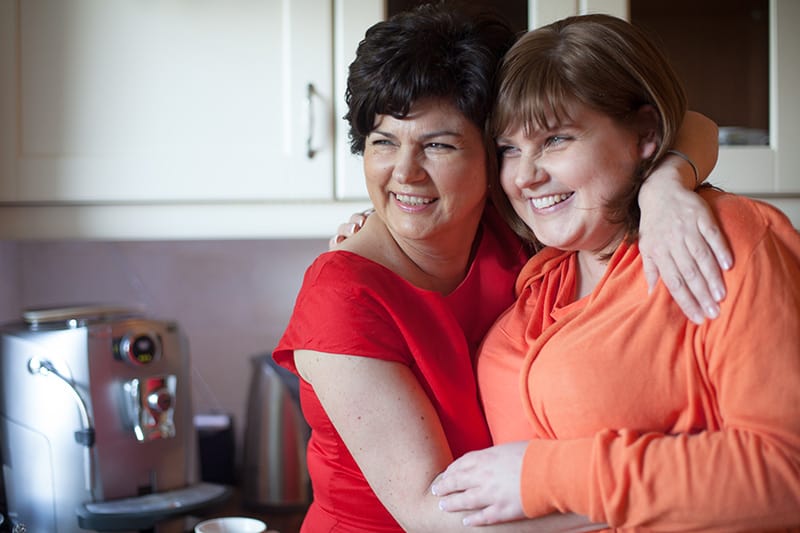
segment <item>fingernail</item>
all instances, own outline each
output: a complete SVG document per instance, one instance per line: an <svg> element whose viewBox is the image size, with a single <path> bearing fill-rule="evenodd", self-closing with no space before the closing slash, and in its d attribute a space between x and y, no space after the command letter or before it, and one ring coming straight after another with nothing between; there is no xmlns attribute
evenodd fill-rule
<svg viewBox="0 0 800 533"><path fill-rule="evenodd" d="M706 318L702 315L696 313L692 313L692 315L690 318L694 323L698 325L702 325L705 319Z"/></svg>
<svg viewBox="0 0 800 533"><path fill-rule="evenodd" d="M721 267L725 270L729 270L732 266L732 260L729 258L724 258L721 263Z"/></svg>
<svg viewBox="0 0 800 533"><path fill-rule="evenodd" d="M443 511L447 510L445 508L444 500L439 500L438 505L439 509Z"/></svg>
<svg viewBox="0 0 800 533"><path fill-rule="evenodd" d="M436 489L434 486L431 486L431 491L432 495L437 496L438 496Z"/></svg>
<svg viewBox="0 0 800 533"><path fill-rule="evenodd" d="M720 312L719 306L715 305L707 305L706 308L705 313L706 311L706 316L713 319L718 317L719 315L719 310Z"/></svg>
<svg viewBox="0 0 800 533"><path fill-rule="evenodd" d="M725 297L725 290L719 287L715 287L712 291L712 295L716 302L721 302Z"/></svg>

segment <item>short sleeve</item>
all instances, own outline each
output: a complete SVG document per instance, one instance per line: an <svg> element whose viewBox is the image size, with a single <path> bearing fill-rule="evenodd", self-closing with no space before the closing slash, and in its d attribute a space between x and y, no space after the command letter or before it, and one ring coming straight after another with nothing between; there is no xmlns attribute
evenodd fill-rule
<svg viewBox="0 0 800 533"><path fill-rule="evenodd" d="M355 255L343 252L328 252L316 260L307 270L288 325L273 354L277 363L295 372L293 357L294 350L303 349L333 354L355 355L408 363L408 356L404 347L398 345L397 340L403 338L394 320L387 310L386 299L391 296L380 290L379 279L384 273L381 266L366 262Z"/></svg>

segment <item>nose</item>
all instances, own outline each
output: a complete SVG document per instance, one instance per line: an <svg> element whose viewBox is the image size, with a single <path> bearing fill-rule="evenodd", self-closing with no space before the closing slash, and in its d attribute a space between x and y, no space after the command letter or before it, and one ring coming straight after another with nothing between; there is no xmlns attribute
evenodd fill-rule
<svg viewBox="0 0 800 533"><path fill-rule="evenodd" d="M540 163L539 153L535 154L527 154L521 156L514 181L516 186L521 189L529 188L541 183L547 179L547 173Z"/></svg>
<svg viewBox="0 0 800 533"><path fill-rule="evenodd" d="M409 147L399 150L394 165L392 173L393 178L399 183L410 183L424 179L425 172L419 160L419 153Z"/></svg>

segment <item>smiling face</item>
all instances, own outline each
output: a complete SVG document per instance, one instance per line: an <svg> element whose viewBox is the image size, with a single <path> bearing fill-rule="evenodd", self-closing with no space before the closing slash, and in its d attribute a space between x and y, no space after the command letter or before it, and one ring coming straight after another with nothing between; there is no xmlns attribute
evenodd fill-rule
<svg viewBox="0 0 800 533"><path fill-rule="evenodd" d="M629 187L642 159L648 157L656 147L646 128L652 123L652 109L643 108L629 124L624 124L585 105L576 103L567 107L569 117L548 128L533 128L528 133L520 127L499 136L497 142L501 157L500 182L515 211L543 244L565 250L575 250L600 255L612 252L624 236L625 229L622 224L608 221L608 202Z"/></svg>
<svg viewBox="0 0 800 533"><path fill-rule="evenodd" d="M401 119L386 115L376 115L374 128L367 137L363 156L367 187L371 201L391 232L399 239L425 240L442 237L463 239L471 244L476 225L483 211L487 188L486 153L481 130L448 102L436 99L427 99L414 104L406 117Z"/></svg>

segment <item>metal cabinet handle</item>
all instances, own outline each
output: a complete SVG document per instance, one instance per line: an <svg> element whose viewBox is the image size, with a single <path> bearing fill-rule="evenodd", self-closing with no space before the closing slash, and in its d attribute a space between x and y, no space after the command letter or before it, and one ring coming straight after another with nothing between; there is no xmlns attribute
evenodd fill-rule
<svg viewBox="0 0 800 533"><path fill-rule="evenodd" d="M315 94L314 84L310 83L307 86L307 92L306 99L307 103L308 125L307 137L306 141L307 155L308 159L313 159L316 154L316 151L313 147L314 117L313 97Z"/></svg>

